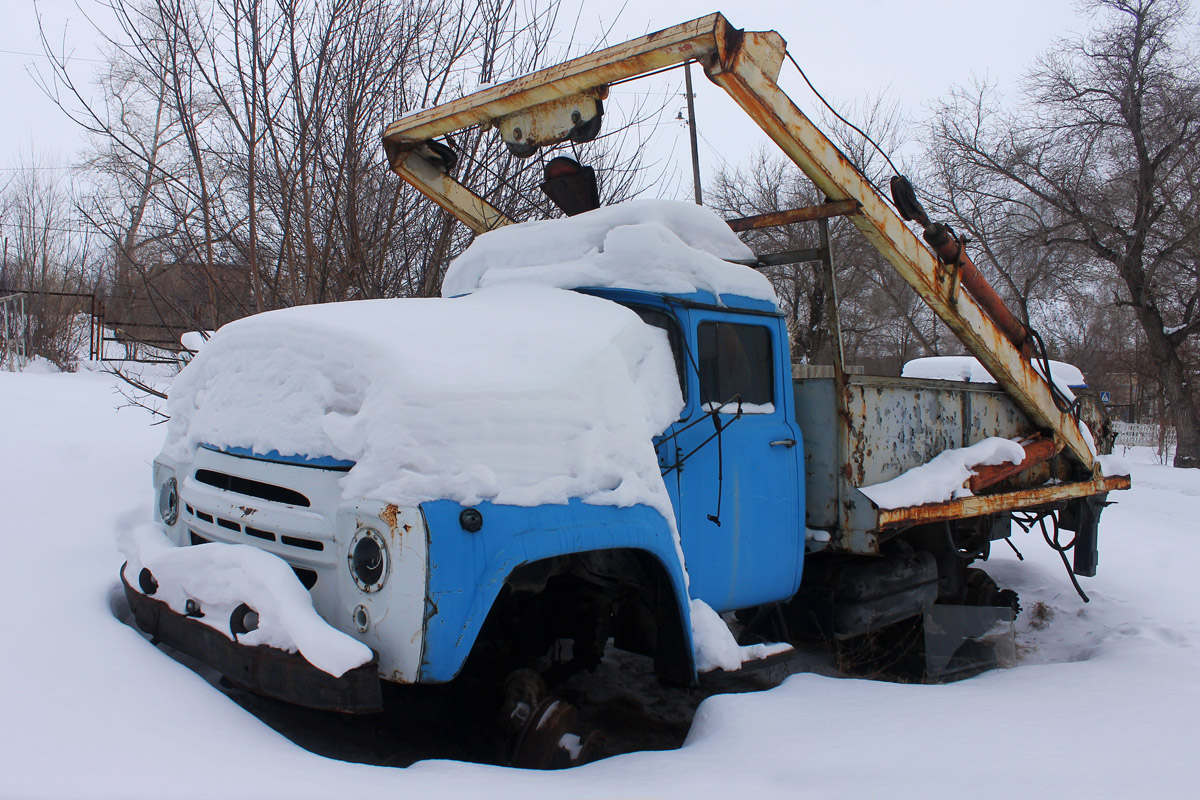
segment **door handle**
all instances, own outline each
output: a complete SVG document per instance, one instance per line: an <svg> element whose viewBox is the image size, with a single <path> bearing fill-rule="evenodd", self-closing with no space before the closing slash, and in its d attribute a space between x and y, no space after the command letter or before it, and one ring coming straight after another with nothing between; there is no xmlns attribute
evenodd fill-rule
<svg viewBox="0 0 1200 800"><path fill-rule="evenodd" d="M782 446L790 448L796 445L796 441L793 439L784 439L780 440L770 441L770 446Z"/></svg>

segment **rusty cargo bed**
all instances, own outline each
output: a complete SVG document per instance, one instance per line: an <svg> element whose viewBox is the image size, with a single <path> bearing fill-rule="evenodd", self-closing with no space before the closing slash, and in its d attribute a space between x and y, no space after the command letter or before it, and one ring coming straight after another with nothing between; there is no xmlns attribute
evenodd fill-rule
<svg viewBox="0 0 1200 800"><path fill-rule="evenodd" d="M829 541L816 544L818 549L873 555L892 532L914 525L1041 508L1130 487L1128 478L1090 475L1064 451L973 496L937 503L893 509L880 509L858 488L887 481L929 461L943 451L967 446L993 436L1009 439L1037 436L1040 431L1001 387L992 384L923 379L854 375L846 376L843 389L839 394L837 378L800 378L793 381L797 416L804 440L806 481L806 527L829 532Z"/></svg>

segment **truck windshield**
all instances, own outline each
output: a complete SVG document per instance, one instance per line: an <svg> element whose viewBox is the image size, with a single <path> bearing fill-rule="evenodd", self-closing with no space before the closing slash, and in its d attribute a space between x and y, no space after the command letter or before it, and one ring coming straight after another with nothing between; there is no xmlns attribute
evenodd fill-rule
<svg viewBox="0 0 1200 800"><path fill-rule="evenodd" d="M677 323L671 315L660 310L630 305L628 308L638 314L645 323L663 330L667 333L670 345L675 362L676 372L683 398L686 404L687 398L686 374L681 343L681 333Z"/></svg>

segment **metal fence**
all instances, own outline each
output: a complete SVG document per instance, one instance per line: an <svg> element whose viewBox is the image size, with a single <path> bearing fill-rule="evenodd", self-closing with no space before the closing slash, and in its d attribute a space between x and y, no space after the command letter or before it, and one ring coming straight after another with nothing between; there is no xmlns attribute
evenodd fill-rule
<svg viewBox="0 0 1200 800"><path fill-rule="evenodd" d="M1174 447L1176 443L1176 432L1174 427L1164 426L1154 424L1132 423L1113 421L1112 426L1116 434L1115 445L1126 446L1146 446L1161 449Z"/></svg>
<svg viewBox="0 0 1200 800"><path fill-rule="evenodd" d="M23 292L0 297L0 369L19 371L23 369L28 360L29 350L28 337L29 333L27 297Z"/></svg>
<svg viewBox="0 0 1200 800"><path fill-rule="evenodd" d="M169 326L139 323L140 327L126 329L126 323L107 320L104 300L94 293L26 290L0 297L0 369L21 370L31 357L31 333L39 329L34 319L40 314L49 317L68 315L74 319L71 325L79 326L85 316L88 338L87 359L103 361L134 361L150 363L174 363L179 346L177 336ZM82 328L77 328L80 346L82 346ZM57 307L47 307L45 303L58 301Z"/></svg>

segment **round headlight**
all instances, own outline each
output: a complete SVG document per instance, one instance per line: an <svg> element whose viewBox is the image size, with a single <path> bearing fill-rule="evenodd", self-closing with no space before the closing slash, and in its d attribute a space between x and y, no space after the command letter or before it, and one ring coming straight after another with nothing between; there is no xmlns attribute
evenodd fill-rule
<svg viewBox="0 0 1200 800"><path fill-rule="evenodd" d="M179 498L176 478L171 477L160 486L158 498L158 508L161 519L168 526L174 525L179 515Z"/></svg>
<svg viewBox="0 0 1200 800"><path fill-rule="evenodd" d="M350 572L358 587L365 592L373 592L379 590L387 579L389 567L387 547L381 535L371 528L360 528L356 533L349 548L348 559Z"/></svg>

